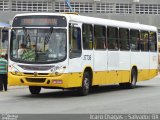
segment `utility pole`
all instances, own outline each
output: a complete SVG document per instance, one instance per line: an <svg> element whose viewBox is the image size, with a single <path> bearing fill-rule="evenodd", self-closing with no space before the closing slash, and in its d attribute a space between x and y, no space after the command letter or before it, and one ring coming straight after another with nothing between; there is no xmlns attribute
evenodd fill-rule
<svg viewBox="0 0 160 120"><path fill-rule="evenodd" d="M70 10L70 12L73 12L73 10L70 4L70 0L65 0L66 3Z"/></svg>

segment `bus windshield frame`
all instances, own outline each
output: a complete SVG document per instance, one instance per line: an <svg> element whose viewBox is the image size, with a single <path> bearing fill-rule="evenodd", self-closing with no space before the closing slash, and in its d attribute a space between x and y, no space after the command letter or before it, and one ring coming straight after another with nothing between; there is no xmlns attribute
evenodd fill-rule
<svg viewBox="0 0 160 120"><path fill-rule="evenodd" d="M25 28L20 27L18 28L12 28L11 32L10 45L10 59L15 62L33 64L44 64L55 63L63 61L67 58L67 28L65 27L60 28L46 27L41 27L35 28L37 27L31 28L27 27ZM27 57L28 53L30 55ZM23 50L24 56L22 53ZM31 56L32 54L32 58Z"/></svg>

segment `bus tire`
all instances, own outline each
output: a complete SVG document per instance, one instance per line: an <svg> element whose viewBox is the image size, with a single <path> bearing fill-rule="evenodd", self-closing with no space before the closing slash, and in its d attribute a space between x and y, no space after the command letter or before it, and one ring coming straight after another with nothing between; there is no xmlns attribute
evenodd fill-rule
<svg viewBox="0 0 160 120"><path fill-rule="evenodd" d="M134 67L131 72L131 81L127 83L121 83L119 84L121 88L130 89L131 89L135 88L137 80L137 71Z"/></svg>
<svg viewBox="0 0 160 120"><path fill-rule="evenodd" d="M134 67L131 72L131 80L129 84L128 82L128 88L132 89L136 87L137 77L137 71Z"/></svg>
<svg viewBox="0 0 160 120"><path fill-rule="evenodd" d="M31 94L39 94L41 90L41 87L39 86L29 86L29 90Z"/></svg>
<svg viewBox="0 0 160 120"><path fill-rule="evenodd" d="M85 71L83 75L82 86L79 91L80 93L80 95L85 96L89 94L91 84L91 80L89 79L91 79L90 75L88 71Z"/></svg>

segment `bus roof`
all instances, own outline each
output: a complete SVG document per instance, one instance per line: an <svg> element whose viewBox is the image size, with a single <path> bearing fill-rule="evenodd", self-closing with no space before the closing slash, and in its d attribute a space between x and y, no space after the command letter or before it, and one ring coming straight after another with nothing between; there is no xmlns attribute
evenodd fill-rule
<svg viewBox="0 0 160 120"><path fill-rule="evenodd" d="M10 25L6 23L2 22L0 22L0 28L4 27L8 27L6 28L10 27Z"/></svg>
<svg viewBox="0 0 160 120"><path fill-rule="evenodd" d="M124 28L134 29L143 30L153 31L157 31L157 28L155 26L147 25L136 23L127 22L114 20L101 18L92 17L84 16L74 14L56 13L26 13L24 14L18 14L14 17L19 16L25 16L36 15L34 16L39 15L50 15L48 16L57 15L64 16L71 21L76 22L85 23L92 24L103 25L108 26L112 26Z"/></svg>

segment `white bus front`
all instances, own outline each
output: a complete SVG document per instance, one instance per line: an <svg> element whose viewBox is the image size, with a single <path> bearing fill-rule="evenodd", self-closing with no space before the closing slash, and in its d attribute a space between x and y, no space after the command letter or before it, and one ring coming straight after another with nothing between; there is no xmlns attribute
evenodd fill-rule
<svg viewBox="0 0 160 120"><path fill-rule="evenodd" d="M39 93L41 87L54 87L67 88L79 86L81 85L80 79L72 80L76 77L70 74L67 74L68 63L67 46L68 45L67 38L67 27L68 29L67 19L65 16L47 15L17 15L13 21L10 38L9 59L9 74L8 72L9 85L14 85L30 86L30 90L33 95Z"/></svg>

